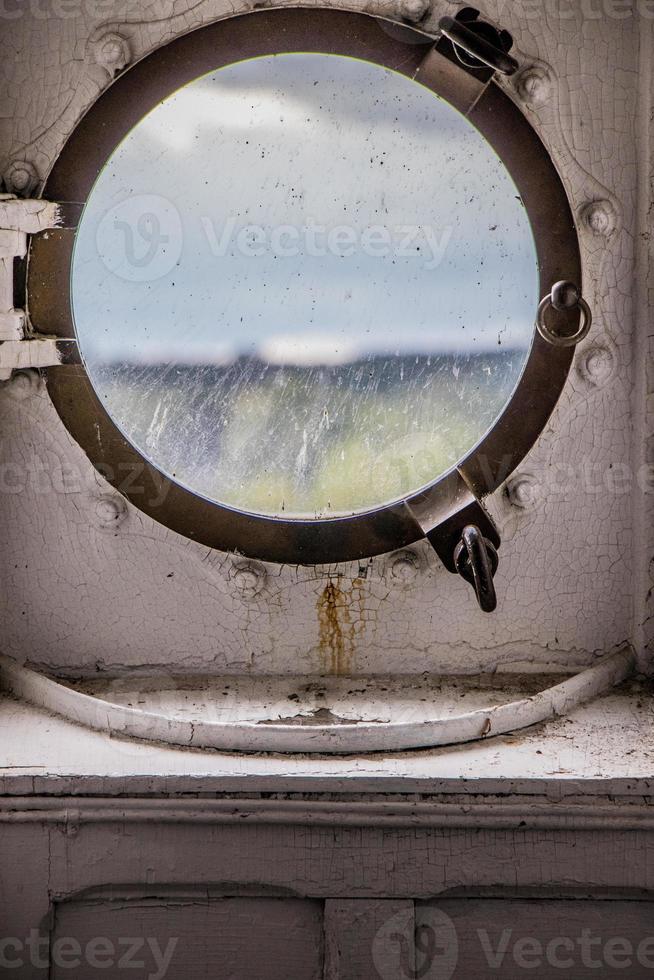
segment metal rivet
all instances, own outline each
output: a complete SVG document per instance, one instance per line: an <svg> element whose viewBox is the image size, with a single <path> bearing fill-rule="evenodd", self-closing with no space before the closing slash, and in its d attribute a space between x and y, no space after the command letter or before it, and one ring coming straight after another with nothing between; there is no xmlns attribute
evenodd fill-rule
<svg viewBox="0 0 654 980"><path fill-rule="evenodd" d="M550 75L544 68L533 66L521 71L516 80L516 90L523 101L531 105L540 105L546 102L550 97L552 89L552 83Z"/></svg>
<svg viewBox="0 0 654 980"><path fill-rule="evenodd" d="M260 592L265 583L266 577L266 572L264 567L256 562L245 561L235 564L232 568L229 575L232 585L242 594L248 596L253 596Z"/></svg>
<svg viewBox="0 0 654 980"><path fill-rule="evenodd" d="M578 364L578 371L583 379L597 387L604 385L612 377L615 366L615 359L611 351L605 347L593 347L583 353Z"/></svg>
<svg viewBox="0 0 654 980"><path fill-rule="evenodd" d="M13 398L19 400L23 400L37 392L41 384L41 378L38 371L31 369L14 371L10 379L7 383L7 389Z"/></svg>
<svg viewBox="0 0 654 980"><path fill-rule="evenodd" d="M522 509L527 509L535 506L538 501L540 494L540 490L538 482L535 477L528 474L521 474L507 481L506 490L508 498L513 505Z"/></svg>
<svg viewBox="0 0 654 980"><path fill-rule="evenodd" d="M588 203L583 206L580 213L582 222L591 230L593 234L604 237L608 237L613 231L616 225L616 212L611 202L607 200L597 200Z"/></svg>
<svg viewBox="0 0 654 980"><path fill-rule="evenodd" d="M431 6L430 0L399 0L397 11L399 16L404 20L416 23L424 18Z"/></svg>
<svg viewBox="0 0 654 980"><path fill-rule="evenodd" d="M93 55L96 62L112 74L125 68L131 59L131 53L127 39L116 33L105 33L93 44Z"/></svg>
<svg viewBox="0 0 654 980"><path fill-rule="evenodd" d="M122 498L107 494L102 496L96 501L95 510L95 515L99 526L105 528L113 528L122 523L127 513L127 508Z"/></svg>
<svg viewBox="0 0 654 980"><path fill-rule="evenodd" d="M27 197L34 191L38 184L40 179L35 167L29 161L17 160L11 163L3 175L5 185L8 192Z"/></svg>
<svg viewBox="0 0 654 980"><path fill-rule="evenodd" d="M390 562L389 571L391 577L397 584L409 584L417 578L419 570L419 563L416 555L410 551L403 551L393 556Z"/></svg>

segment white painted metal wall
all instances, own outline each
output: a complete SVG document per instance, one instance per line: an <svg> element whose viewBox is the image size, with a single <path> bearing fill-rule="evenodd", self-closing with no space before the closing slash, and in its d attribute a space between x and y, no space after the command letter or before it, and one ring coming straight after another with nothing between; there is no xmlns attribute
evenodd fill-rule
<svg viewBox="0 0 654 980"><path fill-rule="evenodd" d="M334 627L324 628L326 595L339 598L328 614L335 619L342 673L576 670L627 642L634 642L645 666L648 638L646 598L650 589L651 497L639 489L648 482L646 436L652 432L652 404L645 360L649 334L648 255L650 148L651 20L644 2L618 5L605 0L542 0L513 4L490 0L482 12L500 20L515 36L522 71L507 86L549 148L567 186L578 221L584 264L584 291L596 315L592 334L577 352L567 388L549 426L506 494L497 494L491 505L504 535L498 584L500 608L492 617L478 612L466 585L444 570L428 547L416 546L407 564L390 555L367 563L329 568L261 567L255 588L234 557L207 550L172 533L115 497L62 427L44 389L19 378L1 389L0 530L3 597L2 651L22 662L67 674L140 670L194 673L328 673L334 670ZM212 0L134 4L82 1L34 3L5 6L0 43L1 76L0 161L7 189L23 193L47 172L79 117L122 67L183 32L253 6L247 3ZM415 4L352 1L345 6L393 18L421 14ZM429 31L453 5L441 0L429 8L420 26Z"/></svg>

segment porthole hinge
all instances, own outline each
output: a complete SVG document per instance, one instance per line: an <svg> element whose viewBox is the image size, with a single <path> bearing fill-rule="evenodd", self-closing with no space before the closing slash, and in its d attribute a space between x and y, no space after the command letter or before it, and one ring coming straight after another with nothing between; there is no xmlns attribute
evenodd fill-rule
<svg viewBox="0 0 654 980"><path fill-rule="evenodd" d="M442 38L446 39L459 63L466 69L487 69L508 76L514 74L519 68L518 62L508 53L513 45L512 35L505 29L487 20L481 18L478 9L471 7L462 7L455 16L443 16L439 22L439 30Z"/></svg>
<svg viewBox="0 0 654 980"><path fill-rule="evenodd" d="M28 235L43 233L66 226L66 206L39 199L21 199L9 194L0 194L0 380L9 380L13 371L47 367L59 364L65 359L60 342L56 338L31 336L29 320L26 310L16 305L16 266L24 262L27 252Z"/></svg>
<svg viewBox="0 0 654 980"><path fill-rule="evenodd" d="M513 42L511 34L504 29L480 17L477 9L465 6L453 17L444 15L439 22L439 33L435 42L421 62L415 74L416 80L428 86L437 87L440 94L447 99L464 115L468 115L474 108L496 72L508 75L513 74L518 68L518 62L508 54Z"/></svg>

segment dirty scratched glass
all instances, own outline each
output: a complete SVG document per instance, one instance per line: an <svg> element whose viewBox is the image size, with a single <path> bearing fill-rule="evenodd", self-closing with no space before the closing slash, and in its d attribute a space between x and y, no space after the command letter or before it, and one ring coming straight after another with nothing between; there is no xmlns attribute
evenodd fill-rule
<svg viewBox="0 0 654 980"><path fill-rule="evenodd" d="M351 514L382 506L417 491L457 463L491 427L515 389L531 344L538 286L536 253L527 214L504 165L478 131L446 102L411 80L367 62L332 55L290 54L253 59L220 69L183 87L150 112L114 151L93 188L76 237L72 274L73 313L82 357L93 384L107 411L131 443L160 470L198 495L244 511L293 519Z"/></svg>

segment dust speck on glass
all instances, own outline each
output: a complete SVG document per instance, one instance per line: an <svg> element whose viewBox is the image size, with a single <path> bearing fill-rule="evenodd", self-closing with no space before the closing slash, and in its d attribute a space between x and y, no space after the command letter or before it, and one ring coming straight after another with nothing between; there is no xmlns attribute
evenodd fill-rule
<svg viewBox="0 0 654 980"><path fill-rule="evenodd" d="M481 134L443 99L413 81L371 63L334 55L285 54L242 61L199 78L164 100L127 135L102 170L89 197L76 238L72 272L73 315L83 360L99 398L129 441L161 471L196 494L244 511L300 519L353 514L389 504L430 484L467 454L492 426L512 394L529 354L538 295L537 257L527 214L506 168Z"/></svg>

